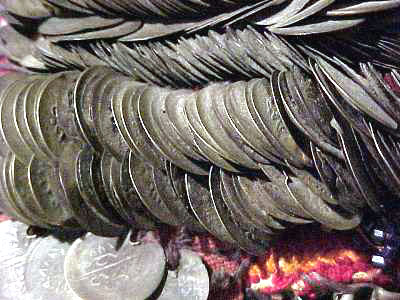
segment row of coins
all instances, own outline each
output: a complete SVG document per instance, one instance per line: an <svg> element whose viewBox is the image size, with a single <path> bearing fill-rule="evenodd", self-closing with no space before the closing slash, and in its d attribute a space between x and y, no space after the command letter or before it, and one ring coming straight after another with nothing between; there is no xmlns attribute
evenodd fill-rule
<svg viewBox="0 0 400 300"><path fill-rule="evenodd" d="M305 224L316 221L330 228L344 230L356 227L361 221L362 208L368 203L372 207L381 205L369 180L389 174L367 169L359 161L373 145L365 143L350 129L348 124L333 113L326 99L312 79L297 69L292 72L274 73L271 80L259 79L244 82L214 84L199 90L171 90L134 81L105 67L93 67L81 73L71 72L3 79L0 108L3 171L1 179L3 209L16 218L28 224L44 227L80 228L104 236L121 235L128 227L154 229L161 225L184 226L193 231L206 230L221 240L234 244L253 254L262 254L272 237L292 224ZM397 121L378 110L369 114L388 127ZM351 146L355 140L359 143L359 154ZM332 71L328 65L322 65L327 74ZM380 128L370 127L380 133Z"/></svg>
<svg viewBox="0 0 400 300"><path fill-rule="evenodd" d="M61 240L51 235L34 239L26 235L27 225L18 222L6 221L0 224L0 237L4 246L0 250L0 263L2 279L0 286L0 297L4 300L30 300L41 299L64 300L99 300L112 298L117 300L132 299L142 300L147 299L174 300L194 299L207 300L210 282L207 270L200 257L190 250L181 249L178 269L174 271L167 270L166 256L162 247L156 239L149 233L141 243L131 243L129 234L118 247L119 238L105 238L89 234L77 239L73 237L68 237Z"/></svg>
<svg viewBox="0 0 400 300"><path fill-rule="evenodd" d="M115 0L111 1L101 0L94 1L86 0L78 2L74 0L68 0L60 2L55 0L37 0L27 3L20 1L10 1L4 2L5 9L11 13L7 17L16 23L20 22L18 16L39 20L38 31L58 41L101 39L114 39L122 37L122 41L141 41L170 36L174 34L181 34L197 32L205 28L232 25L236 23L243 22L265 28L274 33L285 35L307 35L339 31L356 27L371 20L382 27L389 22L396 20L395 13L400 4L395 0L369 2L365 4L361 1L339 4L334 1L315 5L309 5L301 0L289 1L228 1L224 0L214 1L203 1L183 0L163 2L159 0L132 2ZM377 16L382 16L382 11L385 12L385 21L376 22Z"/></svg>

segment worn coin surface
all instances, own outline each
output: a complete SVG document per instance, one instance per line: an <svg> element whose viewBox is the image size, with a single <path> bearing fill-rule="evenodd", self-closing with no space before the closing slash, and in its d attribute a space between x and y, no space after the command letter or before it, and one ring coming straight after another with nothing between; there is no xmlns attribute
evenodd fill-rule
<svg viewBox="0 0 400 300"><path fill-rule="evenodd" d="M157 299L160 300L205 300L208 298L209 290L209 278L207 270L200 257L192 251L184 249L180 251L181 257L179 263L178 269L174 271L168 271L167 278L161 294Z"/></svg>
<svg viewBox="0 0 400 300"><path fill-rule="evenodd" d="M22 223L8 220L0 223L0 236L2 243L2 247L0 247L0 274L1 278L0 283L0 299L5 300L18 300L26 299L27 295L27 291L24 279L24 270L25 270L27 254L29 250L29 246L34 243L34 239L28 238L26 232L28 226Z"/></svg>
<svg viewBox="0 0 400 300"><path fill-rule="evenodd" d="M64 275L64 261L66 253L71 246L71 244L67 242L62 242L51 236L39 239L35 244L30 247L33 249L29 252L24 277L26 288L29 295L28 299L37 300L46 300L50 299L55 300L76 300L81 299L76 296L66 282Z"/></svg>
<svg viewBox="0 0 400 300"><path fill-rule="evenodd" d="M87 234L84 238L76 240L68 252L65 261L65 276L68 283L75 293L84 299L109 300L124 300L128 299L133 300L143 300L148 298L157 288L161 282L164 275L166 261L163 249L159 244L151 242L135 245L129 242L129 238L127 238L122 246L116 251L116 245L117 239L104 238L90 234Z"/></svg>

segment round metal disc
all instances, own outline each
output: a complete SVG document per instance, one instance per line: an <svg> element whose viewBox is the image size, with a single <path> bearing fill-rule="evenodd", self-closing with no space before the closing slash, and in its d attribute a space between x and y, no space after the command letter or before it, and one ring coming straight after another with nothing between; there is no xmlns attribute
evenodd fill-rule
<svg viewBox="0 0 400 300"><path fill-rule="evenodd" d="M156 299L161 300L208 300L210 286L208 272L200 257L195 253L189 250L182 249L180 253L179 267L174 271L168 271L167 279L163 287L161 295Z"/></svg>
<svg viewBox="0 0 400 300"><path fill-rule="evenodd" d="M89 234L82 239L76 240L68 252L65 261L65 276L69 285L75 293L83 299L110 300L108 299L123 300L129 299L136 300L140 300L147 299L157 288L161 282L164 276L166 261L163 249L158 243L144 243L137 245L132 245L127 238L125 242L118 250L115 249L117 240L108 238L103 238Z"/></svg>
<svg viewBox="0 0 400 300"><path fill-rule="evenodd" d="M40 238L35 244L31 246L31 250L27 258L26 269L24 275L24 279L27 291L32 299L36 299L73 300L79 300L80 298L76 296L68 285L64 276L64 259L71 244L67 242L62 242L51 236Z"/></svg>

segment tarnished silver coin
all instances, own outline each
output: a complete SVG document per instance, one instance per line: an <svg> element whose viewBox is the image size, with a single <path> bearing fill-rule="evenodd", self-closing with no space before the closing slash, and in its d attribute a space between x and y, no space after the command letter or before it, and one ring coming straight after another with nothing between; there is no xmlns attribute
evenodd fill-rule
<svg viewBox="0 0 400 300"><path fill-rule="evenodd" d="M126 106L128 101L132 93L135 93L136 89L140 86L140 83L130 81L126 82L122 83L121 82L121 86L115 96L111 100L111 105L112 113L115 123L116 129L117 127L118 132L128 145L130 149L136 149L135 144L135 139L129 133L124 115L128 113Z"/></svg>
<svg viewBox="0 0 400 300"><path fill-rule="evenodd" d="M196 104L200 119L206 130L212 137L215 141L225 152L228 156L224 157L233 162L246 167L256 169L257 167L256 163L246 155L246 153L241 149L238 146L230 137L222 126L213 108L218 103L222 103L223 101L224 93L223 86L218 84L208 87L201 97L196 97Z"/></svg>
<svg viewBox="0 0 400 300"><path fill-rule="evenodd" d="M235 129L237 133L247 144L250 147L266 157L271 157L272 150L273 146L268 137L261 132L253 118L246 102L250 102L251 96L247 91L251 88L259 81L254 80L247 83L241 82L234 83L227 87L226 94L222 100L221 107L231 124Z"/></svg>
<svg viewBox="0 0 400 300"><path fill-rule="evenodd" d="M143 203L140 199L140 196L137 194L130 176L130 169L129 162L131 153L127 152L122 163L121 162L119 170L116 170L115 166L116 159L113 159L111 166L111 179L115 192L115 196L119 199L122 206L121 208L123 212L127 217L128 223L141 229L153 230L158 228L159 222ZM119 181L117 174L119 174Z"/></svg>
<svg viewBox="0 0 400 300"><path fill-rule="evenodd" d="M209 181L209 186L212 204L213 208L214 208L221 223L234 240L236 245L249 253L256 255L262 255L268 247L269 243L268 244L269 235L260 232L255 226L251 226L251 224L246 228L244 223L240 224L234 217L234 216L225 203L223 197L221 190L221 182L219 176L219 170L213 166L210 170Z"/></svg>
<svg viewBox="0 0 400 300"><path fill-rule="evenodd" d="M11 156L10 151L6 158L1 157L0 162L1 171L0 176L0 187L1 187L0 191L1 195L1 207L2 211L6 213L6 214L14 219L22 222L26 224L31 224L29 219L21 212L19 208L16 207L10 185L10 180L8 175L8 171L11 160Z"/></svg>
<svg viewBox="0 0 400 300"><path fill-rule="evenodd" d="M133 300L142 300L146 299L157 289L161 282L164 275L166 261L163 249L159 244L151 242L137 245L132 244L127 238L122 246L116 251L117 239L105 238L99 237L88 233L84 238L76 240L68 252L65 261L65 276L69 285L77 295L84 299L92 300L124 300L128 299Z"/></svg>
<svg viewBox="0 0 400 300"><path fill-rule="evenodd" d="M26 163L27 163L32 155L32 151L27 147L19 137L15 122L13 118L13 110L14 104L18 98L23 97L25 85L29 84L30 80L26 78L20 81L16 81L12 84L7 89L2 96L3 98L0 107L0 133L7 146L14 152L18 159Z"/></svg>
<svg viewBox="0 0 400 300"><path fill-rule="evenodd" d="M9 202L10 200L8 196L7 186L6 186L4 174L3 174L7 160L6 158L0 155L0 170L2 170L0 173L0 209L2 213L10 217L15 220L18 220L18 217L13 208L13 205Z"/></svg>
<svg viewBox="0 0 400 300"><path fill-rule="evenodd" d="M140 199L150 212L158 219L162 222L168 224L172 226L176 226L179 224L176 218L173 213L169 210L164 201L165 199L158 194L153 177L153 166L143 160L137 155L131 151L129 155L129 174L137 194L139 195Z"/></svg>
<svg viewBox="0 0 400 300"><path fill-rule="evenodd" d="M75 84L73 98L73 104L76 123L77 126L82 139L93 146L97 150L101 152L104 148L100 145L95 137L94 126L94 118L93 113L90 113L92 100L96 98L99 91L100 81L103 85L104 79L112 76L109 70L100 66L90 68L81 73Z"/></svg>
<svg viewBox="0 0 400 300"><path fill-rule="evenodd" d="M153 112L155 107L159 106L161 102L168 94L168 90L157 88L149 88L144 91L138 101L138 109L140 120L145 131L154 146L164 157L183 169L196 174L203 175L207 174L202 167L200 167L194 162L177 150L171 142L167 139L162 139L162 131L155 120Z"/></svg>
<svg viewBox="0 0 400 300"><path fill-rule="evenodd" d="M237 172L241 170L236 165L224 158L229 157L221 147L219 146L208 132L202 123L196 106L196 98L203 97L204 89L194 95L196 97L190 97L186 99L184 106L184 113L188 121L189 128L192 132L195 144L201 154L210 161L220 167L233 172Z"/></svg>
<svg viewBox="0 0 400 300"><path fill-rule="evenodd" d="M185 175L185 181L186 191L190 206L199 223L209 232L217 238L222 241L228 242L233 244L235 241L229 233L223 223L222 223L214 206L213 207L212 198L208 186L207 177L197 176L187 173Z"/></svg>
<svg viewBox="0 0 400 300"><path fill-rule="evenodd" d="M37 200L30 189L29 180L28 167L21 162L13 155L8 169L8 173L9 171L11 192L14 197L14 202L29 219L33 220L33 225L39 226L45 228L49 227L49 223L45 214L44 214L39 202L35 201Z"/></svg>
<svg viewBox="0 0 400 300"><path fill-rule="evenodd" d="M86 201L82 198L88 195L82 195L79 189L78 178L78 161L82 146L78 144L72 143L65 148L65 152L63 154L64 160L60 164L59 175L64 193L67 199L68 208L72 213L74 217L81 227L89 232L92 232L101 236L120 236L126 229L118 225L118 227L111 223L102 216L94 213L90 207L86 203Z"/></svg>
<svg viewBox="0 0 400 300"><path fill-rule="evenodd" d="M209 278L207 270L200 257L192 251L184 249L180 251L181 256L177 270L168 272L167 278L161 294L157 299L160 300L204 300L208 299L209 289Z"/></svg>
<svg viewBox="0 0 400 300"><path fill-rule="evenodd" d="M119 76L115 75L113 79L105 83L103 93L98 98L94 98L92 102L92 111L95 124L95 129L97 137L103 146L111 152L113 156L122 161L124 154L129 148L122 135L119 133L113 113L111 105L112 98L114 98L117 91L122 88L122 83L128 81L128 77Z"/></svg>
<svg viewBox="0 0 400 300"><path fill-rule="evenodd" d="M63 226L71 221L73 217L71 212L67 209L66 200L61 187L58 177L54 175L59 172L54 167L39 159L34 156L28 166L27 183L29 190L30 191L25 193L24 199L33 199L40 211L47 223L57 226ZM19 189L23 190L23 186ZM17 181L15 186L18 186Z"/></svg>
<svg viewBox="0 0 400 300"><path fill-rule="evenodd" d="M124 114L124 119L126 123L126 127L128 132L131 137L135 142L134 146L137 151L143 158L152 163L153 166L160 168L162 168L163 164L160 153L157 149L153 147L151 141L146 134L139 117L138 108L138 102L142 94L147 90L148 86L138 88L136 92L132 93L127 108L123 107L124 111L128 112L128 114Z"/></svg>
<svg viewBox="0 0 400 300"><path fill-rule="evenodd" d="M0 223L0 238L2 242L2 247L0 247L0 274L1 278L0 283L0 299L5 300L22 300L27 298L27 291L24 279L24 270L25 270L27 254L29 250L29 246L34 243L34 239L27 237L26 233L28 226L22 223L8 220L4 222Z"/></svg>
<svg viewBox="0 0 400 300"><path fill-rule="evenodd" d="M168 102L177 102L176 98L189 96L192 92L191 90L181 89L182 90L170 91L167 97L162 100L159 106L154 108L154 117L164 136L168 137L175 147L184 154L193 159L199 161L205 161L204 157L200 156L192 143L187 143L184 138L181 137L181 133L177 130L171 119L170 119L166 110Z"/></svg>
<svg viewBox="0 0 400 300"><path fill-rule="evenodd" d="M186 190L185 177L185 172L181 169L174 165L170 162L166 161L166 170L170 179L170 183L176 195L180 202L175 202L176 207L174 211L182 214L181 218L187 221L182 222L185 226L191 230L199 232L203 232L204 230L200 223L197 220L190 206Z"/></svg>
<svg viewBox="0 0 400 300"><path fill-rule="evenodd" d="M33 136L31 128L32 124L32 120L34 117L34 105L36 101L37 95L42 85L46 81L45 77L31 83L25 96L21 107L17 100L16 115L17 127L24 141L28 146L34 152L36 156L43 160L48 161L48 156L39 146L34 136Z"/></svg>
<svg viewBox="0 0 400 300"><path fill-rule="evenodd" d="M30 296L26 299L39 300L46 300L50 299L55 300L76 300L81 299L75 295L66 282L64 275L64 260L68 250L71 246L71 244L67 242L62 242L51 236L39 239L35 244L31 246L31 250L28 255L24 277L27 292Z"/></svg>
<svg viewBox="0 0 400 300"><path fill-rule="evenodd" d="M63 80L60 80L61 77L64 77L62 73L58 73L51 76L42 83L39 88L33 102L34 102L32 106L29 105L29 99L27 99L28 103L27 105L28 127L39 149L46 154L49 160L54 163L58 160L58 156L55 155L45 140L50 138L51 142L55 148L62 149L58 151L63 151L63 147L60 146L62 140L65 147L65 137L63 138L60 134L61 139L57 141L56 116L56 109L57 105L55 100L60 96L58 89L60 89L60 82L63 87Z"/></svg>
<svg viewBox="0 0 400 300"><path fill-rule="evenodd" d="M14 154L8 154L3 173L7 193L8 191L9 202L14 210L14 211L18 217L17 221L18 220L30 225L35 225L45 227L48 225L43 221L36 217L39 216L35 213L33 213L37 211L33 206L33 204L18 195L18 192L15 186L15 182L20 182L24 175L19 172L16 174L14 174L15 170L18 169L18 171L24 171L22 167L15 167L16 163L20 166L23 164L17 160Z"/></svg>

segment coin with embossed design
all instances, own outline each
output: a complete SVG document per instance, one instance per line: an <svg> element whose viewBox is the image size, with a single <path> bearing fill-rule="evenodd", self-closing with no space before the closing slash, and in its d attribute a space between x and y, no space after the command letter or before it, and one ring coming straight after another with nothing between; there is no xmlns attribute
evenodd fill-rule
<svg viewBox="0 0 400 300"><path fill-rule="evenodd" d="M88 233L84 238L76 240L68 252L65 261L65 276L68 283L75 293L84 299L109 300L109 299L118 300L143 300L148 298L159 286L164 276L166 260L163 249L158 243L153 242L138 244L131 244L129 236L120 248L116 250L117 239L111 238L103 238Z"/></svg>
<svg viewBox="0 0 400 300"><path fill-rule="evenodd" d="M68 250L71 246L71 243L66 242L62 242L51 236L40 239L32 246L28 256L24 277L26 288L29 295L26 299L42 300L46 300L50 299L55 300L79 300L80 298L76 296L67 283L64 276L64 260Z"/></svg>
<svg viewBox="0 0 400 300"><path fill-rule="evenodd" d="M33 243L36 243L34 239L27 237L26 232L28 226L22 223L9 220L4 222L0 223L0 236L2 243L2 247L0 247L0 299L5 300L22 300L27 298L27 292L24 280L24 270L25 270L27 254L29 250L29 246Z"/></svg>

